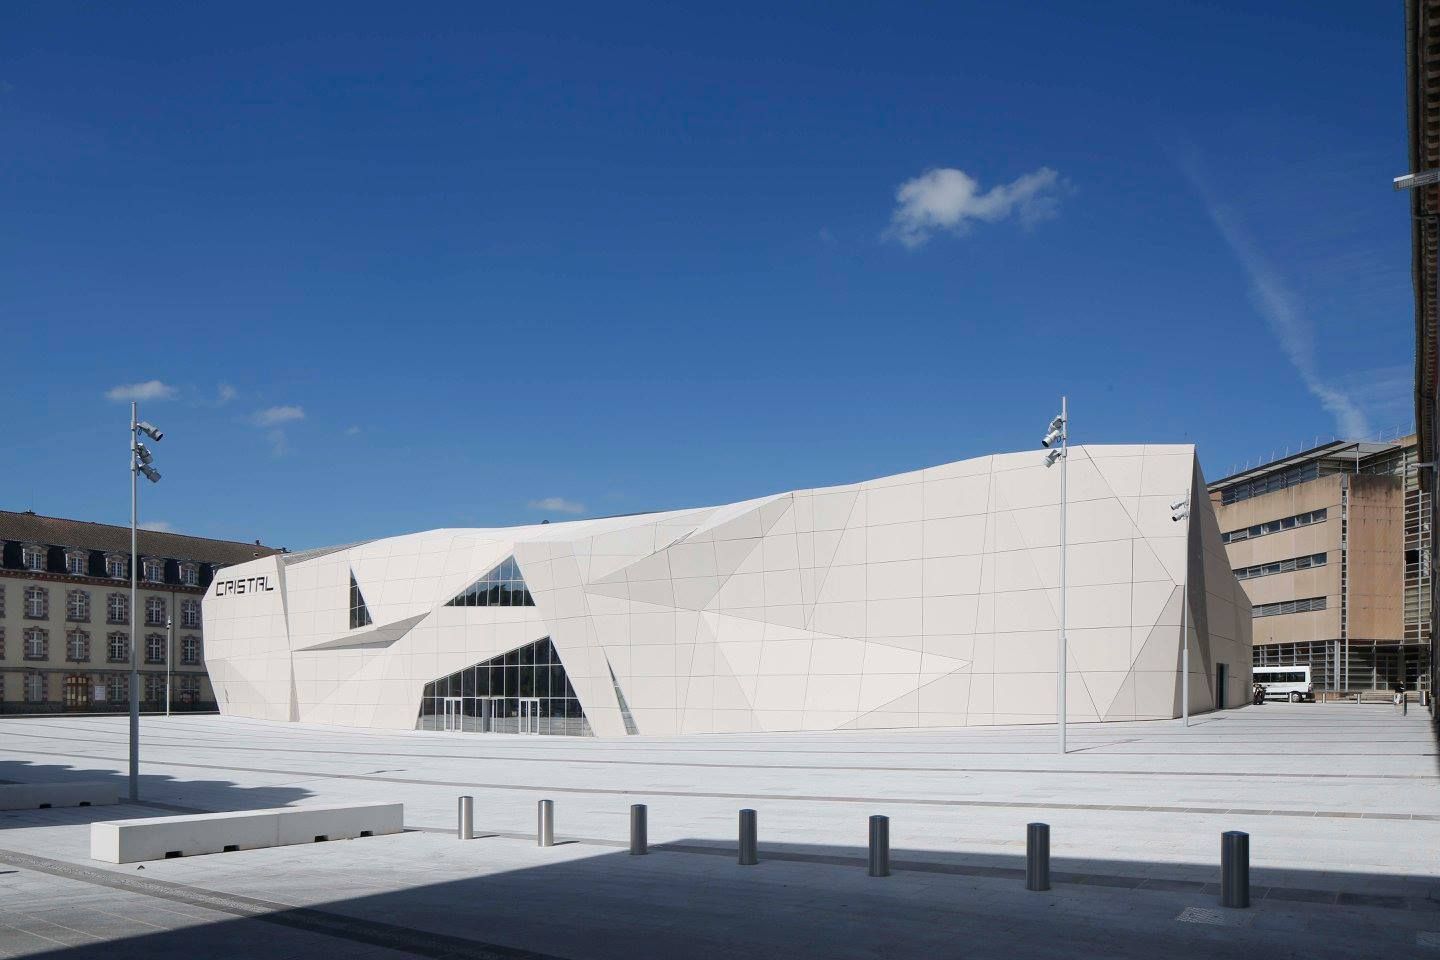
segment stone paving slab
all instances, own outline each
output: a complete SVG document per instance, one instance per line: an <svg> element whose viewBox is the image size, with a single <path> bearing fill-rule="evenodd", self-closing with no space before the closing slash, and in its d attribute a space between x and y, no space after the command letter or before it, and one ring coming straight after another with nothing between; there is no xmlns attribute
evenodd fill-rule
<svg viewBox="0 0 1440 960"><path fill-rule="evenodd" d="M1196 721L1071 727L1072 754L1054 753L1053 727L596 740L432 733L388 733L204 717L144 719L142 806L0 814L0 956L309 956L338 949L355 956L733 957L1252 956L1261 950L1318 957L1430 952L1440 941L1440 812L1435 744L1420 710L1401 718L1385 706L1269 705ZM204 810L396 800L406 803L407 834L153 862L142 872L88 861L88 824L94 820ZM125 717L0 719L0 778L23 781L114 776L125 770ZM1251 831L1255 907L1245 912L1218 909L1218 833L1235 828ZM1042 895L1022 889L1024 823L1032 818L1051 823L1055 887ZM891 816L893 877L869 878L863 868L866 815ZM736 809L759 809L762 864L743 868L733 861ZM622 847L631 802L649 803L652 855L631 858ZM559 847L534 846L534 801L555 798ZM454 840L455 797L475 795L479 841Z"/></svg>

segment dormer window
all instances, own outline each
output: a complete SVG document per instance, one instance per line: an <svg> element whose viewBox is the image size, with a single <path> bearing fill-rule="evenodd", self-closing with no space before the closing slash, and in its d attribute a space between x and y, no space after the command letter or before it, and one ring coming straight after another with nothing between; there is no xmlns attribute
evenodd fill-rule
<svg viewBox="0 0 1440 960"><path fill-rule="evenodd" d="M48 550L43 546L36 544L24 544L22 551L22 562L25 569L38 572L46 570Z"/></svg>
<svg viewBox="0 0 1440 960"><path fill-rule="evenodd" d="M75 576L84 576L88 574L89 558L88 552L81 550L67 550L65 555L66 569L69 574Z"/></svg>
<svg viewBox="0 0 1440 960"><path fill-rule="evenodd" d="M149 582L163 582L164 576L164 561L160 559L150 558L144 558L142 570L144 579Z"/></svg>
<svg viewBox="0 0 1440 960"><path fill-rule="evenodd" d="M199 565L195 563L186 562L179 565L179 574L182 585L193 586L199 586Z"/></svg>
<svg viewBox="0 0 1440 960"><path fill-rule="evenodd" d="M125 579L128 575L128 569L127 558L122 554L106 554L106 575L114 579Z"/></svg>

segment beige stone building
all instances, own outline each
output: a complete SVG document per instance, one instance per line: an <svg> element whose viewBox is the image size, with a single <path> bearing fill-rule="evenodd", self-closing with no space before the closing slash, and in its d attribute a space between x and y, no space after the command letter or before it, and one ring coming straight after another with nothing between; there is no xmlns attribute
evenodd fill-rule
<svg viewBox="0 0 1440 960"><path fill-rule="evenodd" d="M1415 437L1388 442L1333 442L1215 481L1209 487L1231 566L1252 602L1254 665L1310 664L1316 690L1386 689L1400 681L1412 690L1428 686L1430 630L1429 502L1417 481Z"/></svg>
<svg viewBox="0 0 1440 960"><path fill-rule="evenodd" d="M138 536L140 567L135 611L130 609L130 528L0 510L0 713L126 710L129 702L130 643L138 643L142 710L165 709L167 681L173 710L215 709L215 698L205 670L201 599L217 569L278 552L257 543L239 543L142 530Z"/></svg>

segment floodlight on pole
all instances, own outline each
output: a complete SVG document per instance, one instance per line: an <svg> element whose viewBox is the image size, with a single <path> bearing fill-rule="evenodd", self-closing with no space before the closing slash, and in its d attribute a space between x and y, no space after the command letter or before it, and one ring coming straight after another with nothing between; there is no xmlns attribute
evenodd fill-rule
<svg viewBox="0 0 1440 960"><path fill-rule="evenodd" d="M1050 423L1041 447L1049 448L1044 460L1045 468L1053 466L1058 460L1061 464L1060 485L1059 620L1057 678L1057 726L1059 751L1063 754L1067 752L1066 743L1067 696L1066 687L1068 660L1066 634L1066 579L1067 501L1068 421L1068 398L1062 396L1061 411Z"/></svg>
<svg viewBox="0 0 1440 960"><path fill-rule="evenodd" d="M129 799L136 802L139 798L138 772L139 767L139 695L138 645L135 641L134 627L138 613L137 602L138 584L138 478L142 473L150 483L158 483L162 476L152 465L154 457L140 440L141 433L157 443L163 439L164 433L152 424L138 419L138 404L132 401L129 441L130 445L129 468L131 480L131 531L130 571L131 577L129 610L131 629L129 648L131 670L129 688L130 705Z"/></svg>
<svg viewBox="0 0 1440 960"><path fill-rule="evenodd" d="M1399 191L1422 188L1440 183L1440 168L1436 168L1395 177L1392 182L1394 190Z"/></svg>

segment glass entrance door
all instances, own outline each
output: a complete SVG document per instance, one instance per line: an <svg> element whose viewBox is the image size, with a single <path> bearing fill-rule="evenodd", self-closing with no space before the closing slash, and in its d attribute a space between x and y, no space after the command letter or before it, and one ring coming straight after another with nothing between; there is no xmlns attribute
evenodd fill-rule
<svg viewBox="0 0 1440 960"><path fill-rule="evenodd" d="M455 697L444 698L443 705L444 710L443 717L443 731L460 731L462 722L461 698Z"/></svg>
<svg viewBox="0 0 1440 960"><path fill-rule="evenodd" d="M520 698L519 703L519 727L518 732L522 734L538 734L539 708L540 704L538 698Z"/></svg>

